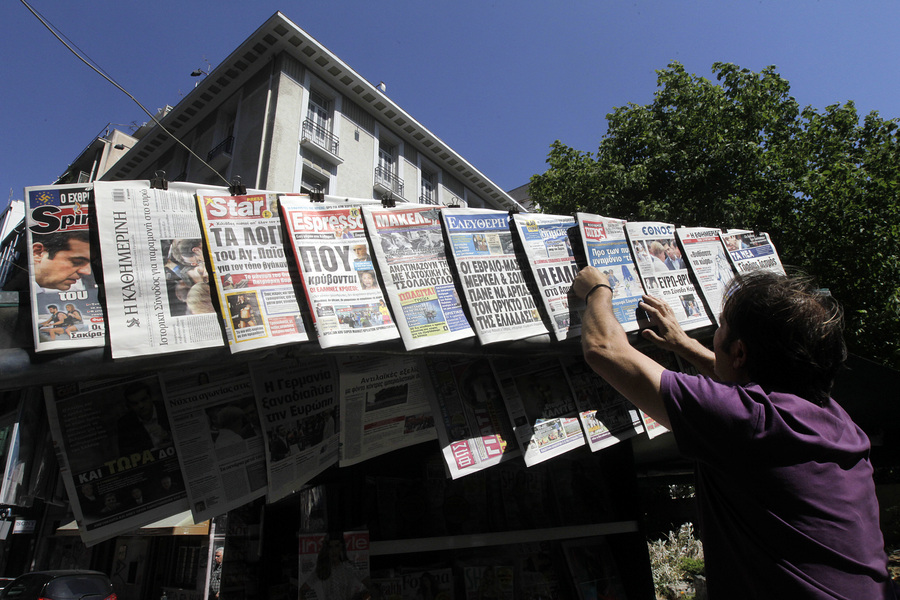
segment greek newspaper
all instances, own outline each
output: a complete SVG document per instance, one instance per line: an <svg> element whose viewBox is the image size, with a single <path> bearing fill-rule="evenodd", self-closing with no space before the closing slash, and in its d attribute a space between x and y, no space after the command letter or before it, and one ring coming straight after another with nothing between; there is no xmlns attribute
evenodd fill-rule
<svg viewBox="0 0 900 600"><path fill-rule="evenodd" d="M293 286L288 262L282 240L282 229L276 194L272 193L240 196L232 196L211 190L198 190L197 199L210 259L209 278L214 281L223 315L223 324L230 349L236 352L283 344L309 341Z"/></svg>
<svg viewBox="0 0 900 600"><path fill-rule="evenodd" d="M684 251L685 259L693 272L708 306L710 315L718 322L722 307L724 294L727 287L734 278L734 270L727 256L720 237L721 231L717 229L707 228L677 228L675 233Z"/></svg>
<svg viewBox="0 0 900 600"><path fill-rule="evenodd" d="M519 446L522 450L525 463L529 467L584 445L585 439L578 417L573 395L560 363L556 358L540 357L530 357L514 361L496 360L491 361Z"/></svg>
<svg viewBox="0 0 900 600"><path fill-rule="evenodd" d="M544 306L549 317L552 332L557 340L578 337L581 331L581 318L584 308L583 302L575 296L569 294L572 282L578 271L570 236L577 230L576 220L572 217L535 214L513 214L514 228L520 238Z"/></svg>
<svg viewBox="0 0 900 600"><path fill-rule="evenodd" d="M502 398L488 359L469 360L444 357L420 357L420 371L428 373L431 385L425 388L435 417L437 432L448 474L454 479L477 472L520 455Z"/></svg>
<svg viewBox="0 0 900 600"><path fill-rule="evenodd" d="M628 237L646 292L663 300L671 307L682 328L689 330L712 325L703 303L691 280L686 263L676 242L673 225L659 222L629 222L625 224Z"/></svg>
<svg viewBox="0 0 900 600"><path fill-rule="evenodd" d="M587 213L576 213L587 259L587 265L600 269L607 275L613 295L613 309L615 317L627 332L636 331L639 327L637 320L637 310L644 288L638 275L628 247L625 231L625 221Z"/></svg>
<svg viewBox="0 0 900 600"><path fill-rule="evenodd" d="M37 352L95 347L102 347L105 343L105 323L92 264L100 265L96 257L92 258L89 234L89 216L93 208L92 185L74 185L25 187L26 208L25 213L31 295L33 333Z"/></svg>
<svg viewBox="0 0 900 600"><path fill-rule="evenodd" d="M729 230L722 233L721 237L736 272L742 274L758 270L765 270L780 274L786 273L774 246L771 242L769 235L765 232L757 233L747 230Z"/></svg>
<svg viewBox="0 0 900 600"><path fill-rule="evenodd" d="M60 467L60 471L82 539L89 546L186 510L188 505L175 444L157 376L152 377L76 383L44 388L48 417Z"/></svg>
<svg viewBox="0 0 900 600"><path fill-rule="evenodd" d="M448 235L452 252L477 336L482 344L520 339L548 333L535 304L534 299L514 250L508 212L487 209L455 208L442 210L442 219Z"/></svg>
<svg viewBox="0 0 900 600"><path fill-rule="evenodd" d="M177 352L224 345L220 322L212 303L194 194L195 184L170 183L168 190L150 188L149 181L115 182L95 182L94 187L112 355L117 358Z"/></svg>
<svg viewBox="0 0 900 600"><path fill-rule="evenodd" d="M252 363L250 367L261 418L265 432L268 479L267 502L273 503L298 490L311 479L338 461L339 427L340 423L337 368L331 356L309 356L302 359L287 357L280 357Z"/></svg>
<svg viewBox="0 0 900 600"><path fill-rule="evenodd" d="M445 252L439 207L420 205L404 205L394 208L363 207L364 218L384 281L384 286L406 349L413 350L471 337L475 335L464 313Z"/></svg>
<svg viewBox="0 0 900 600"><path fill-rule="evenodd" d="M341 452L340 466L348 466L405 447L436 439L434 418L424 390L425 384L420 374L418 359L411 355L404 355L343 357L339 361L341 413L343 417L340 433Z"/></svg>
<svg viewBox="0 0 900 600"><path fill-rule="evenodd" d="M191 511L195 522L200 522L241 506L265 495L267 486L263 441L256 404L247 368L237 369L231 366L201 371L161 373L166 404L178 450L178 456L186 482Z"/></svg>
<svg viewBox="0 0 900 600"><path fill-rule="evenodd" d="M326 204L312 204L293 197L282 196L279 201L295 254L320 345L324 348L346 345L363 344L398 338L399 334L391 316L377 278L366 237L361 210L358 205L346 206Z"/></svg>
<svg viewBox="0 0 900 600"><path fill-rule="evenodd" d="M570 385L574 392L577 410L591 451L595 452L637 435L644 431L642 419L638 409L591 369L581 357L564 357L561 361Z"/></svg>

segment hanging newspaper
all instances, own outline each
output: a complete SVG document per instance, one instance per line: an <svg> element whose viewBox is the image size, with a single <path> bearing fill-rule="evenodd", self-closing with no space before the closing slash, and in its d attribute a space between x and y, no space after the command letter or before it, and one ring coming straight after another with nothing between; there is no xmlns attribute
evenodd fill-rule
<svg viewBox="0 0 900 600"><path fill-rule="evenodd" d="M684 257L694 274L712 317L717 323L723 304L723 300L726 289L734 277L734 270L727 256L720 236L722 232L718 229L706 228L684 228L677 228L675 232L679 242L684 250Z"/></svg>
<svg viewBox="0 0 900 600"><path fill-rule="evenodd" d="M267 503L273 503L298 490L311 479L338 461L339 428L340 420L337 371L333 358L326 356L306 356L302 360L290 357L268 358L250 365L260 416L265 432L268 479Z"/></svg>
<svg viewBox="0 0 900 600"><path fill-rule="evenodd" d="M363 344L398 338L399 334L388 309L371 259L360 207L306 202L295 197L280 196L280 204L296 258L320 345L324 348L346 345Z"/></svg>
<svg viewBox="0 0 900 600"><path fill-rule="evenodd" d="M326 533L302 533L298 534L299 544L299 565L298 570L299 598L314 598L318 600L328 600L335 597L358 598L368 597L366 584L362 583L369 578L370 570L369 560L370 550L369 532L366 530L342 532L342 540L335 539ZM340 582L343 590L347 592L346 596L330 593L334 586L328 584L328 580L323 581L317 574L317 566L323 561L329 561L331 555L329 544L339 545L340 549L341 561L337 566L332 566L329 572L329 578Z"/></svg>
<svg viewBox="0 0 900 600"><path fill-rule="evenodd" d="M33 331L36 351L66 350L90 347L102 347L105 343L105 323L93 270L89 231L89 215L93 209L92 184L73 184L67 185L25 187L26 204L25 215L27 236ZM95 257L94 264L99 265Z"/></svg>
<svg viewBox="0 0 900 600"><path fill-rule="evenodd" d="M587 213L576 213L583 242L588 265L598 268L606 274L613 294L613 309L615 317L628 333L638 330L637 313L638 305L644 292L644 288L639 277L630 253L625 233L625 221Z"/></svg>
<svg viewBox="0 0 900 600"><path fill-rule="evenodd" d="M641 415L636 407L591 369L581 357L565 357L561 359L569 383L574 392L578 413L591 451L595 452L642 433L644 429Z"/></svg>
<svg viewBox="0 0 900 600"><path fill-rule="evenodd" d="M559 360L542 356L534 356L515 360L491 360L519 446L522 450L525 463L529 467L584 445L585 439L578 417L572 390L569 386Z"/></svg>
<svg viewBox="0 0 900 600"><path fill-rule="evenodd" d="M736 272L742 274L758 270L764 270L779 274L786 274L776 250L767 233L733 229L722 233L721 237Z"/></svg>
<svg viewBox="0 0 900 600"><path fill-rule="evenodd" d="M87 546L134 530L142 526L187 510L188 505L175 444L157 376L152 377L76 383L44 388L47 411L62 476L82 539Z"/></svg>
<svg viewBox="0 0 900 600"><path fill-rule="evenodd" d="M537 213L513 214L514 228L521 240L544 306L549 317L552 332L557 340L578 337L581 331L581 319L584 309L584 303L569 291L578 270L570 237L578 230L574 217L547 215Z"/></svg>
<svg viewBox="0 0 900 600"><path fill-rule="evenodd" d="M223 324L231 351L236 352L276 345L309 341L309 336L305 330L283 245L281 221L277 205L277 195L273 193L237 196L211 190L198 190L197 199L210 259L209 275L215 286L222 312Z"/></svg>
<svg viewBox="0 0 900 600"><path fill-rule="evenodd" d="M533 295L515 253L509 223L510 218L507 212L488 209L456 208L442 211L442 216L473 324L479 340L482 344L520 339L548 333L535 304Z"/></svg>
<svg viewBox="0 0 900 600"><path fill-rule="evenodd" d="M219 319L212 302L194 193L196 185L170 182L168 190L151 188L148 181L114 182L95 182L94 187L112 355L117 358L169 353L224 345Z"/></svg>
<svg viewBox="0 0 900 600"><path fill-rule="evenodd" d="M396 208L363 207L363 213L378 264L384 279L384 286L406 349L413 350L471 337L475 335L464 313L446 256L440 217L440 208L426 205L404 205ZM357 260L370 260L362 254L366 248L358 245L354 250Z"/></svg>
<svg viewBox="0 0 900 600"><path fill-rule="evenodd" d="M193 519L198 523L246 504L266 494L266 476L263 438L250 377L245 367L237 369L232 365L205 370L196 370L161 373L162 385L183 475L185 479Z"/></svg>
<svg viewBox="0 0 900 600"><path fill-rule="evenodd" d="M674 226L670 224L657 222L627 222L626 230L642 281L646 292L663 300L669 305L682 328L686 330L694 329L712 324L701 299L692 282L685 262L675 239Z"/></svg>
<svg viewBox="0 0 900 600"><path fill-rule="evenodd" d="M420 373L417 357L410 355L397 355L375 356L343 357L339 359L341 415L343 415L340 437L341 451L340 466L349 466L394 450L436 439L434 416L425 394L426 385Z"/></svg>
<svg viewBox="0 0 900 600"><path fill-rule="evenodd" d="M431 386L425 386L436 422L437 432L448 474L454 479L477 472L520 455L502 398L489 362L483 358L478 360L454 359L447 357L420 357L420 371L429 374Z"/></svg>

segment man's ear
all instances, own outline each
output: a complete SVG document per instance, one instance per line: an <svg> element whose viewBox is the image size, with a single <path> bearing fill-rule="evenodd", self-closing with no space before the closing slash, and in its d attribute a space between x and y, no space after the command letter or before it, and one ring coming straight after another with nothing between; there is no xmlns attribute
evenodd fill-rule
<svg viewBox="0 0 900 600"><path fill-rule="evenodd" d="M745 344L740 338L732 342L730 352L733 368L736 370L741 370L745 368L747 357L747 350Z"/></svg>
<svg viewBox="0 0 900 600"><path fill-rule="evenodd" d="M32 251L33 257L35 261L41 261L41 256L45 251L43 244L39 242L35 242L32 246Z"/></svg>

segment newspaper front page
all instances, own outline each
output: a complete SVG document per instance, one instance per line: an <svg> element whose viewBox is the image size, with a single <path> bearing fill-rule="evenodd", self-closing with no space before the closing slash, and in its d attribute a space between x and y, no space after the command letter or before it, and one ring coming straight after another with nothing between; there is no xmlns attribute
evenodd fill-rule
<svg viewBox="0 0 900 600"><path fill-rule="evenodd" d="M25 187L25 221L27 234L29 278L31 294L32 324L36 352L104 346L106 327L92 265L100 265L90 246L89 216L94 209L92 184Z"/></svg>
<svg viewBox="0 0 900 600"><path fill-rule="evenodd" d="M464 313L446 255L440 216L440 208L428 205L404 205L396 208L363 207L363 213L377 262L381 270L384 286L406 349L413 350L471 337L475 335Z"/></svg>
<svg viewBox="0 0 900 600"><path fill-rule="evenodd" d="M60 471L82 539L89 546L187 510L188 503L176 448L158 378L154 377L75 383L45 388L44 392L52 435L59 459Z"/></svg>
<svg viewBox="0 0 900 600"><path fill-rule="evenodd" d="M489 209L455 208L442 210L442 219L449 238L451 249L476 333L481 344L522 339L548 333L537 308L528 282L516 257L509 223L510 218L507 212Z"/></svg>
<svg viewBox="0 0 900 600"><path fill-rule="evenodd" d="M331 554L325 544L341 543L341 560L339 565L333 567L332 576L351 591L346 597L351 599L357 597L353 591L365 590L365 582L370 576L370 547L369 532L365 530L343 532L341 540L331 539L327 533L299 533L299 558L298 579L300 590L300 598L314 598L318 600L329 600L333 598L343 598L317 576L317 563L330 559Z"/></svg>
<svg viewBox="0 0 900 600"><path fill-rule="evenodd" d="M210 260L209 278L213 281L222 312L223 325L231 352L237 352L276 345L309 341L293 285L289 265L290 256L286 256L282 239L282 229L277 195L273 193L233 196L211 190L198 190L197 198Z"/></svg>
<svg viewBox="0 0 900 600"><path fill-rule="evenodd" d="M734 270L726 254L720 235L721 230L710 228L684 228L676 228L676 235L684 251L685 258L695 276L702 294L706 301L710 314L718 324L725 292L734 277Z"/></svg>
<svg viewBox="0 0 900 600"><path fill-rule="evenodd" d="M591 369L581 357L564 357L561 361L564 368L566 377L575 394L576 407L591 451L595 452L642 433L644 429L641 415L636 407Z"/></svg>
<svg viewBox="0 0 900 600"><path fill-rule="evenodd" d="M578 221L588 265L598 268L606 274L613 292L613 309L615 317L627 332L638 331L637 313L638 305L644 292L644 287L636 269L628 246L625 230L626 221L580 212L576 214Z"/></svg>
<svg viewBox="0 0 900 600"><path fill-rule="evenodd" d="M196 185L170 182L168 190L152 189L148 181L98 182L94 186L112 357L121 358L201 349L224 345L220 322L212 302L194 193Z"/></svg>
<svg viewBox="0 0 900 600"><path fill-rule="evenodd" d="M735 270L739 275L758 270L764 270L779 274L785 274L784 268L775 248L770 239L768 233L737 229L733 229L722 233L721 237Z"/></svg>
<svg viewBox="0 0 900 600"><path fill-rule="evenodd" d="M520 238L543 303L550 320L551 330L557 340L579 337L581 330L581 321L585 303L569 292L578 270L571 241L572 235L578 230L574 217L530 213L513 215L514 228Z"/></svg>
<svg viewBox="0 0 900 600"><path fill-rule="evenodd" d="M360 206L310 203L294 197L280 196L280 204L300 272L319 342L323 348L357 344L364 344L399 338L399 333L392 319L374 269Z"/></svg>
<svg viewBox="0 0 900 600"><path fill-rule="evenodd" d="M267 503L273 503L300 489L307 482L330 466L337 464L340 427L340 418L337 369L333 358L328 356L307 356L302 359L289 357L275 357L251 363L250 368L265 438L268 473Z"/></svg>
<svg viewBox="0 0 900 600"><path fill-rule="evenodd" d="M474 360L435 356L431 357L420 357L420 371L427 373L431 384L426 389L435 419L438 436L448 473L452 479L475 473L521 455L490 362L485 358Z"/></svg>
<svg viewBox="0 0 900 600"><path fill-rule="evenodd" d="M341 413L343 417L340 435L340 466L349 466L394 450L436 439L435 420L425 392L426 383L420 372L418 358L412 355L347 356L339 359Z"/></svg>
<svg viewBox="0 0 900 600"><path fill-rule="evenodd" d="M267 485L263 438L250 377L245 367L236 369L233 365L203 371L161 373L164 395L181 466L185 478L190 507L195 522L200 522L239 507L265 495Z"/></svg>
<svg viewBox="0 0 900 600"><path fill-rule="evenodd" d="M585 438L577 413L574 397L559 360L542 356L524 358L515 361L505 360L495 360L491 361L520 448L527 466L532 466L585 445Z"/></svg>
<svg viewBox="0 0 900 600"><path fill-rule="evenodd" d="M629 222L625 224L628 237L646 292L663 300L671 307L680 325L687 331L712 324L701 299L691 280L686 263L676 241L673 225L659 222Z"/></svg>

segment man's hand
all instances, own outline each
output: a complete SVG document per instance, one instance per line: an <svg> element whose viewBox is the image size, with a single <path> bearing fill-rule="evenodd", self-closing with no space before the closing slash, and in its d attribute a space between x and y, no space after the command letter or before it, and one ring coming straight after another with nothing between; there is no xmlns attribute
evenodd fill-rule
<svg viewBox="0 0 900 600"><path fill-rule="evenodd" d="M647 313L652 329L648 328L641 330L641 335L647 340L652 342L660 348L678 353L682 349L690 343L691 339L681 327L668 303L656 297L644 295L639 306Z"/></svg>
<svg viewBox="0 0 900 600"><path fill-rule="evenodd" d="M572 284L572 290L579 298L584 299L586 295L595 285L600 284L609 285L608 277L596 267L588 266L580 270Z"/></svg>

